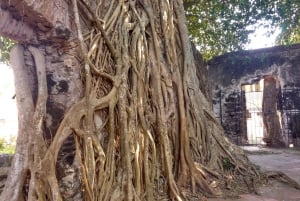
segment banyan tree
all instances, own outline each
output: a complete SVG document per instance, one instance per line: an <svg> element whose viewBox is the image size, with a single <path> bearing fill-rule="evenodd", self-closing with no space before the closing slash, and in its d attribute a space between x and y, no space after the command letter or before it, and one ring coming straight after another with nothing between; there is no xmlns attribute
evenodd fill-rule
<svg viewBox="0 0 300 201"><path fill-rule="evenodd" d="M0 35L14 39L19 43L10 52L10 61L14 71L19 121L19 131L15 155L5 188L1 195L1 200L20 201L26 200L39 201L81 200L90 201L125 200L199 200L208 197L233 195L237 192L255 191L254 184L260 180L261 174L251 165L241 149L230 143L224 135L222 128L214 116L203 82L203 77L193 53L193 49L189 40L182 0L20 0L1 0Z"/></svg>

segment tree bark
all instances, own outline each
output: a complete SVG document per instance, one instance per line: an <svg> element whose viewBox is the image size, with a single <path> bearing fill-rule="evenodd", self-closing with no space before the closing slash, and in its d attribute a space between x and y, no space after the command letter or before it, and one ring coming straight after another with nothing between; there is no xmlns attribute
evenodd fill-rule
<svg viewBox="0 0 300 201"><path fill-rule="evenodd" d="M279 91L278 82L273 76L269 76L265 78L264 79L263 104L263 120L265 128L264 140L267 144L268 146L275 147L284 147L285 145L284 140L283 142L282 130L278 113L278 107L277 109Z"/></svg>
<svg viewBox="0 0 300 201"><path fill-rule="evenodd" d="M61 81L55 95L48 87L53 83L47 58L42 50L46 47L41 42L37 48L23 46L33 55L36 74L35 85L27 84L26 72L21 72L26 66L22 57L25 49L19 45L12 51L12 58L18 58L13 66L16 73L15 77L24 79L16 81L19 116L30 113L27 117L21 118L17 148L12 171L0 199L13 201L26 200L85 200L89 201L100 200L157 200L165 198L181 201L193 196L201 199L205 196L219 196L234 191L230 186L239 185L245 189L249 189L249 181L258 182L261 174L251 165L241 149L230 143L224 135L220 125L212 114L211 105L201 91L192 49L189 41L182 0L166 0L162 1L148 0L113 1L109 0L95 1L72 0L69 6L69 14L74 20L71 24L75 31L65 44L74 44L63 56L67 57L73 52L72 60L81 70L81 86L79 91L84 91L80 100L62 102L60 96L71 90ZM52 101L57 106L61 101L67 109L64 114L54 118ZM57 124L57 128L48 123L50 115ZM68 62L59 68L68 69ZM21 181L12 191L15 181Z"/></svg>

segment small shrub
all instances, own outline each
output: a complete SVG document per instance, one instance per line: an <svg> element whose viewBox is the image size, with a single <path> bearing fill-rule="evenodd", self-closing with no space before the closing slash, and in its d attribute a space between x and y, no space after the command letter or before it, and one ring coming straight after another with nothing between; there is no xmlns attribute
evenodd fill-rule
<svg viewBox="0 0 300 201"><path fill-rule="evenodd" d="M223 168L228 171L232 170L236 167L235 166L228 158L224 158L223 161Z"/></svg>

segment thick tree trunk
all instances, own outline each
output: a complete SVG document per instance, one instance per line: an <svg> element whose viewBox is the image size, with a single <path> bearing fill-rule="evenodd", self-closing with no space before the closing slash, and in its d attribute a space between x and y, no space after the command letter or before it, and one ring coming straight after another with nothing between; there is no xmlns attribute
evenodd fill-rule
<svg viewBox="0 0 300 201"><path fill-rule="evenodd" d="M263 120L265 128L264 140L267 144L268 146L275 147L284 147L285 145L284 141L283 140L282 131L280 122L280 118L278 114L278 101L279 89L278 82L273 76L269 76L265 78L264 79L263 104Z"/></svg>
<svg viewBox="0 0 300 201"><path fill-rule="evenodd" d="M191 196L214 196L231 193L237 184L247 189L258 180L260 175L250 163L240 148L233 145L225 138L222 128L213 116L210 104L199 88L200 84L190 42L188 36L184 12L181 0L166 0L162 1L148 0L113 1L109 0L97 1L81 1L73 0L69 6L69 15L75 17L71 24L75 31L72 39L64 41L69 49L61 56L69 59L72 54L71 69L67 70L70 66L66 59L63 65L55 69L49 69L49 50L54 49L55 45L39 43L39 49L18 45L12 52L12 58L19 58L13 64L16 75L25 79L16 81L20 121L20 128L17 151L12 170L5 189L1 196L1 200L53 200L57 201L66 200L158 200L164 198L184 200ZM36 74L33 85L28 82L27 73L23 71L26 66L22 57L28 50L33 57ZM64 95L79 85L79 92L73 91L76 97L84 89L81 99L67 99ZM52 83L55 76L60 76L59 72L70 77L63 78L69 82ZM82 70L80 79L83 87L74 80L78 67ZM63 115L54 114L63 110L69 108ZM21 181L15 189L11 189L17 180ZM63 103L63 109L59 109L59 103ZM22 116L29 110L31 115ZM21 94L25 95L24 101Z"/></svg>

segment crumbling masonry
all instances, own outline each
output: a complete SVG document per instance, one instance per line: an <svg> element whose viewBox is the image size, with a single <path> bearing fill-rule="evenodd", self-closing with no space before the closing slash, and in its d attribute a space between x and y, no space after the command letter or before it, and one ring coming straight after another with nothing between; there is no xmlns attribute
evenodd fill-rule
<svg viewBox="0 0 300 201"><path fill-rule="evenodd" d="M210 60L208 65L209 71L209 78L212 82L213 103L215 113L219 118L223 126L225 131L232 141L238 144L245 144L249 143L246 121L250 119L249 110L246 109L246 98L245 93L250 92L245 89L246 85L256 84L255 91L260 91L263 98L262 110L258 115L262 116L264 128L263 137L264 142L273 146L281 146L285 145L296 146L300 146L300 49L300 44L275 47L255 50L235 52L223 55ZM264 83L264 87L259 90L259 83L262 79Z"/></svg>

